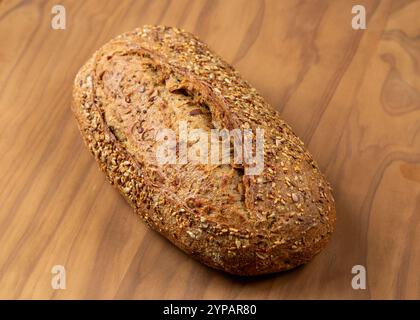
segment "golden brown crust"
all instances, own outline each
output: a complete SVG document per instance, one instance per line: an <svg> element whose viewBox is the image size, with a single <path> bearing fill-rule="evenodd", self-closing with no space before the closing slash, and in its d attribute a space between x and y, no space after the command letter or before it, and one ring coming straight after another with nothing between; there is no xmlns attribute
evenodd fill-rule
<svg viewBox="0 0 420 320"><path fill-rule="evenodd" d="M250 275L269 273L290 269L311 260L327 243L335 226L335 208L331 189L301 141L252 87L238 75L236 71L191 34L178 29L159 26L146 26L113 39L95 53L81 69L75 79L72 109L78 121L80 130L87 145L111 183L115 185L148 225L162 234L184 251L210 266L233 274ZM123 142L115 131L110 130L109 112L121 105L118 97L112 98L113 91L106 86L113 83L103 79L105 72L119 71L128 72L132 58L137 59L148 59L167 77L175 75L180 81L180 87L187 88L208 105L212 120L223 128L231 129L240 128L264 128L264 171L258 176L242 176L244 191L243 207L216 202L225 195L220 185L217 190L204 192L182 184L178 188L181 192L185 190L201 197L213 198L219 209L216 214L210 214L201 208L192 208L167 181L177 175L165 166L166 179L145 160L145 149L133 150L132 144ZM219 167L206 166L182 169L183 174L190 174L193 180L204 172L209 172L211 184L217 184L217 179L211 179L222 171ZM138 137L125 133L125 139L142 143ZM125 106L131 112L135 107L130 98ZM238 181L233 169L229 174L229 181ZM131 88L144 90L139 82ZM143 99L141 94L133 99ZM156 108L156 103L152 102L151 108ZM147 121L152 116L145 115Z"/></svg>

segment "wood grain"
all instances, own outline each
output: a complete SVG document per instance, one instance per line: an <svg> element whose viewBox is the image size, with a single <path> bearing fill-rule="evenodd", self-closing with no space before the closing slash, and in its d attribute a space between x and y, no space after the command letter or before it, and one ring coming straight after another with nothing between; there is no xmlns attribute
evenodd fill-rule
<svg viewBox="0 0 420 320"><path fill-rule="evenodd" d="M36 298L49 299L78 298L228 298L287 299L291 298L420 299L420 1L254 1L250 0L208 1L159 0L153 1L61 1L67 11L67 30L52 30L51 23L53 1L4 1L0 1L0 186L0 298ZM338 216L337 229L329 246L308 265L286 273L249 279L233 277L210 269L192 260L142 223L120 196L108 183L83 145L70 109L72 82L77 71L94 50L114 36L144 24L163 24L182 27L196 34L239 70L283 116L306 143L334 187ZM351 9L353 4L363 4L367 11L367 30L352 30L351 25ZM53 290L51 286L51 267L58 264L64 265L67 272L67 290ZM353 290L351 268L358 264L367 266L367 290Z"/></svg>

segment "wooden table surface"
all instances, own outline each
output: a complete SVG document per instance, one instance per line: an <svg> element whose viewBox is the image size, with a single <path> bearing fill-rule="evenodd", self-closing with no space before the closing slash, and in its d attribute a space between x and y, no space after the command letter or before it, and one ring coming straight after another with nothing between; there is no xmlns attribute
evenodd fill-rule
<svg viewBox="0 0 420 320"><path fill-rule="evenodd" d="M66 9L66 30L51 29L51 9L56 1L0 1L0 298L40 298L44 299L85 298L152 298L279 299L298 298L369 299L420 298L420 1L254 1L250 0L206 1L157 0L149 1L59 1ZM208 268L193 260L143 224L114 188L110 186L83 144L70 109L72 82L77 70L97 48L113 37L143 24L162 24L181 27L196 34L235 67L276 108L305 142L334 188L338 218L336 231L328 247L309 264L289 272L254 278L237 278ZM367 13L367 30L352 30L352 6L356 4L364 5ZM367 271L367 290L354 290L351 285L353 265L364 265ZM53 265L63 265L66 271L66 290L54 290L51 285Z"/></svg>

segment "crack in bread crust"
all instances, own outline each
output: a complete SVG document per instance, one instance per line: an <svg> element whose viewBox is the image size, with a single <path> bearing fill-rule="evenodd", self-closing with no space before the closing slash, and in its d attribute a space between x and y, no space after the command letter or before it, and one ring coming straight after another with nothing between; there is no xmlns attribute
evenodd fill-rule
<svg viewBox="0 0 420 320"><path fill-rule="evenodd" d="M106 44L81 68L75 80L72 107L85 142L111 183L116 186L143 220L184 251L207 265L233 274L252 275L276 272L289 269L309 261L327 244L335 225L335 207L330 187L301 141L254 89L231 67L191 34L178 29L159 26L146 26L117 37ZM187 201L159 179L160 173L151 166L144 163L145 149L137 150L133 141L141 144L142 140L126 131L129 121L122 125L112 117L112 113L125 104L145 97L141 83L131 85L114 77L127 77L130 56L137 57L144 53L144 60L163 69L162 77L176 76L180 82L179 87L199 95L206 104L211 114L211 119L226 129L263 128L265 132L264 157L264 171L258 176L243 176L245 205L249 213L249 217L241 218L240 208L215 201L220 212L216 215L206 214L190 205ZM122 83L121 97L114 97L109 93L118 93L111 86ZM152 82L158 96L168 97L165 90ZM180 169L186 178L195 169L188 167ZM208 199L213 199L221 194L209 192ZM131 90L142 93L135 96L129 96ZM208 171L211 176L215 172L206 167L201 172ZM204 117L197 125L206 126ZM169 176L175 181L177 175L173 172ZM141 116L131 121L136 125ZM199 190L192 190L192 194L200 194ZM104 83L112 88L105 90ZM125 57L114 60L114 56ZM233 176L231 181L238 183Z"/></svg>
<svg viewBox="0 0 420 320"><path fill-rule="evenodd" d="M137 55L110 56L97 72L99 77L95 92L95 99L102 101L101 109L107 126L111 128L119 143L143 165L145 174L165 193L170 193L187 202L188 207L198 212L202 216L211 215L212 220L233 224L243 224L249 215L244 205L243 184L241 171L228 164L211 165L192 163L159 165L156 156L156 133L162 129L170 129L176 131L181 120L191 129L200 129L209 134L212 127L212 117L207 105L209 103L196 93L187 91L181 83L178 76L170 70L164 70L150 58ZM192 139L182 139L185 144L192 148L199 142ZM207 141L207 149L211 141ZM178 134L177 141L181 142Z"/></svg>

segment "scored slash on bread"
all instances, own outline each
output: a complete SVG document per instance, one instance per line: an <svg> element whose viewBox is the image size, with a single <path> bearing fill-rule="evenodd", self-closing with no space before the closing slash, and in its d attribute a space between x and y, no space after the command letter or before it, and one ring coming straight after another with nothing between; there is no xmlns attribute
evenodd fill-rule
<svg viewBox="0 0 420 320"><path fill-rule="evenodd" d="M209 266L237 275L255 275L287 270L309 261L325 247L335 227L335 206L330 187L302 142L282 119L247 82L230 66L193 35L180 29L160 26L145 26L115 38L100 48L80 70L74 82L72 109L86 144L110 182L115 185L134 209L150 227L156 230L188 254ZM214 127L230 129L264 129L264 169L260 175L244 175L247 165L209 164L157 165L155 132L163 128L176 129L179 121L186 121L191 127L209 131Z"/></svg>

